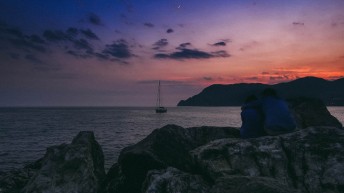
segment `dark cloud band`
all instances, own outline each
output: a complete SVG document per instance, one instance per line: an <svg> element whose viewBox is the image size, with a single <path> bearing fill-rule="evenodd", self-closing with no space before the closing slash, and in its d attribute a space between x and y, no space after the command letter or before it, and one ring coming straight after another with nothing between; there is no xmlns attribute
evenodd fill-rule
<svg viewBox="0 0 344 193"><path fill-rule="evenodd" d="M217 57L229 57L230 55L225 51L210 52L210 53L202 51L195 49L179 48L179 51L168 54L162 53L155 54L154 57L158 59L174 59L178 60L189 59L205 59Z"/></svg>

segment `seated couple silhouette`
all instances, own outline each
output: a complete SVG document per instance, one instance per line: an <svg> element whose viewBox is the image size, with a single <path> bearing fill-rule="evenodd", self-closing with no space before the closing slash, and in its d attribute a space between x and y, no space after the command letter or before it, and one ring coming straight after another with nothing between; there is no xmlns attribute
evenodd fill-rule
<svg viewBox="0 0 344 193"><path fill-rule="evenodd" d="M246 98L245 103L242 107L241 117L242 121L242 125L240 129L240 134L241 138L254 138L267 135L277 135L291 132L296 129L296 123L289 109L287 103L283 99L279 98L276 91L271 88L266 88L262 93L262 98L258 99L255 95L251 95Z"/></svg>

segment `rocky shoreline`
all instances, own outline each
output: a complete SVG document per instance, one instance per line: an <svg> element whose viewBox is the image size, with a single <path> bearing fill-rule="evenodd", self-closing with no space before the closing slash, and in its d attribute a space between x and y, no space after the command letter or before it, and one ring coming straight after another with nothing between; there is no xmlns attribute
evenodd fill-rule
<svg viewBox="0 0 344 193"><path fill-rule="evenodd" d="M325 106L320 100L300 98L289 101L292 110L299 126L299 130L295 132L278 136L268 136L252 139L239 139L239 128L221 127L201 127L185 128L175 125L167 125L154 131L144 139L136 144L123 149L116 163L105 174L104 165L104 157L101 147L95 139L93 132L84 131L79 133L70 144L63 144L48 148L44 157L20 169L14 170L0 174L0 193L41 193L45 192L58 193L172 193L247 193L252 192L277 193L298 192L303 193L344 192L344 131L341 123L328 112Z"/></svg>

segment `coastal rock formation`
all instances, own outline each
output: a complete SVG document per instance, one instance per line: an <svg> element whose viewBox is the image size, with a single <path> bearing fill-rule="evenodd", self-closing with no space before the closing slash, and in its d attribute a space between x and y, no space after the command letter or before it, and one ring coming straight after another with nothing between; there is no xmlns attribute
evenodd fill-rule
<svg viewBox="0 0 344 193"><path fill-rule="evenodd" d="M214 187L218 186L220 178L222 183L228 183L232 184L234 182L223 179L231 179L235 176L250 178L254 183L263 177L269 181L275 181L284 186L303 192L310 192L314 193L327 192L343 192L344 184L344 131L337 128L327 127L312 127L292 133L273 137L264 137L253 139L244 140L238 139L225 139L217 140L196 149L191 152L197 165L205 176L215 182Z"/></svg>
<svg viewBox="0 0 344 193"><path fill-rule="evenodd" d="M64 144L57 146L49 147L44 157L33 164L28 166L23 169L6 173L0 176L0 193L7 193L20 192L27 193L51 192L54 193L75 193L79 192L88 193L96 193L100 191L102 182L105 176L104 165L104 158L102 150L100 146L95 139L93 132L80 132L73 140L72 144Z"/></svg>
<svg viewBox="0 0 344 193"><path fill-rule="evenodd" d="M158 193L171 193L182 192L191 193L196 192L223 193L238 192L247 193L251 192L278 193L298 192L303 193L338 192L344 192L344 130L333 127L322 127L318 126L304 129L291 133L278 136L269 136L252 139L241 139L234 137L214 140L189 151L187 157L184 152L180 154L190 159L181 158L187 167L177 164L178 160L173 161L178 151L165 153L171 153L171 162L167 161L167 155L160 157L159 153L152 151L154 141L151 135L143 141L131 148L123 151L120 159L127 159L128 163L121 160L113 167L117 168L109 172L106 192L126 193L131 192ZM173 132L172 128L179 130L183 129L176 126L170 125L155 131L158 137L160 132L164 133ZM163 143L170 144L170 139L165 138Z"/></svg>
<svg viewBox="0 0 344 193"><path fill-rule="evenodd" d="M299 129L300 128L307 128L313 126L326 126L333 127L342 128L342 124L333 116L330 113L327 109L323 101L313 98L299 97L297 98L289 99L288 101L290 108L291 109L298 124Z"/></svg>
<svg viewBox="0 0 344 193"><path fill-rule="evenodd" d="M205 144L216 139L227 138L233 137L238 139L239 135L239 130L235 128L223 127L198 127L186 129L182 127L174 125L168 125L154 131L142 141L132 146L123 149L116 164L109 170L105 183L107 192L112 192L135 193L140 192L143 183L149 170L164 169L170 166L186 171L191 171L196 172L197 170L192 163L192 158L189 153L189 151L197 147Z"/></svg>

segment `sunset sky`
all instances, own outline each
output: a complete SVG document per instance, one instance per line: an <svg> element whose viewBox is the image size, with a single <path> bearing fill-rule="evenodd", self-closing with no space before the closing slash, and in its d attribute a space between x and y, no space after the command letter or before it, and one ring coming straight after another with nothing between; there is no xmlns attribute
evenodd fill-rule
<svg viewBox="0 0 344 193"><path fill-rule="evenodd" d="M156 101L157 87L157 80L162 80L163 101L166 106L175 106L179 100L184 99L198 93L204 88L212 84L228 84L244 82L258 82L271 84L293 80L299 77L315 76L333 80L344 76L344 0L118 0L0 0L0 106L154 106Z"/></svg>

